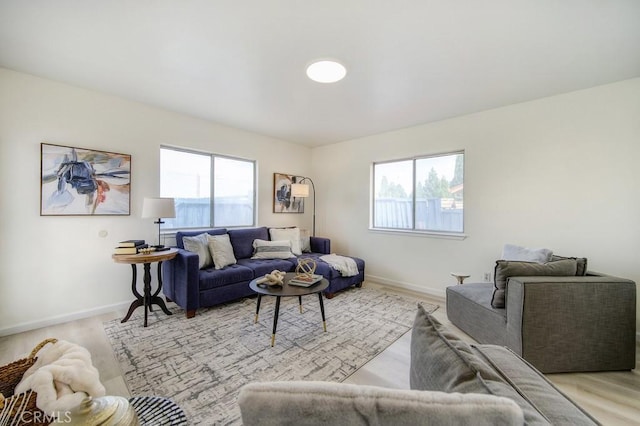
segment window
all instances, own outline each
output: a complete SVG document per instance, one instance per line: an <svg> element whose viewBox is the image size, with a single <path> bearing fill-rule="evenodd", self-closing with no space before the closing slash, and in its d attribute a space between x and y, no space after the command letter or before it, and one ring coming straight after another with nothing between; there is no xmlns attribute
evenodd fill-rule
<svg viewBox="0 0 640 426"><path fill-rule="evenodd" d="M464 151L445 154L419 157L373 164L373 192L372 223L374 229L382 229L442 233L462 233L464 220L463 187L464 167Z"/></svg>
<svg viewBox="0 0 640 426"><path fill-rule="evenodd" d="M172 229L183 228L253 226L255 222L255 162L222 156L162 147L160 151L160 193L162 197L174 197L176 207L176 219L164 219L167 227Z"/></svg>

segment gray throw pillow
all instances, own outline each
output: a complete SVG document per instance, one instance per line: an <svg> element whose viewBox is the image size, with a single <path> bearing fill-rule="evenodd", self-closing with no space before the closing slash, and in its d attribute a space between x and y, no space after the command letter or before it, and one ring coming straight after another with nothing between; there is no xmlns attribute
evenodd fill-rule
<svg viewBox="0 0 640 426"><path fill-rule="evenodd" d="M204 233L196 236L183 237L183 243L185 250L198 254L199 258L199 269L209 268L209 267L213 266L213 262L211 254L209 250L208 243L208 233Z"/></svg>
<svg viewBox="0 0 640 426"><path fill-rule="evenodd" d="M587 258L569 257L565 257L556 255L552 255L551 261L555 261L568 259L572 259L576 260L577 264L576 276L586 276L587 274Z"/></svg>
<svg viewBox="0 0 640 426"><path fill-rule="evenodd" d="M494 291L491 304L494 308L505 308L507 281L509 277L520 276L575 276L577 269L577 261L574 259L565 259L542 264L533 262L526 262L497 260L494 272Z"/></svg>
<svg viewBox="0 0 640 426"><path fill-rule="evenodd" d="M534 405L518 394L516 390L500 376L496 370L485 362L481 358L470 345L460 339L449 331L419 305L412 331L411 347L410 384L411 389L452 392L486 394L510 398L519 405L523 412L526 425L550 424L544 415L538 411Z"/></svg>

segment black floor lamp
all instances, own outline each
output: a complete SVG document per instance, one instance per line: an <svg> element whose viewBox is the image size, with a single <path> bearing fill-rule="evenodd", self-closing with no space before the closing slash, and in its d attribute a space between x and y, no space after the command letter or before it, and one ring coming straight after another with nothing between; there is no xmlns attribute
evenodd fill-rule
<svg viewBox="0 0 640 426"><path fill-rule="evenodd" d="M312 236L315 236L316 210L316 200L315 196L316 194L315 187L314 183L311 178L307 177L303 177L298 183L293 183L291 186L291 197L309 198L309 185L302 183L307 180L310 182L313 190L313 219Z"/></svg>

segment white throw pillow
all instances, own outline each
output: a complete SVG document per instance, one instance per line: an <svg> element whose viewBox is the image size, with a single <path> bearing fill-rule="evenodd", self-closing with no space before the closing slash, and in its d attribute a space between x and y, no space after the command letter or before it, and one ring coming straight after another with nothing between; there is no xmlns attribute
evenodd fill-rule
<svg viewBox="0 0 640 426"><path fill-rule="evenodd" d="M301 255L302 253L301 243L300 236L300 229L296 227L292 228L271 228L269 231L271 240L274 241L288 240L291 244L291 252L295 255Z"/></svg>
<svg viewBox="0 0 640 426"><path fill-rule="evenodd" d="M213 259L214 266L217 271L229 265L232 265L237 263L228 233L220 235L208 235L208 247Z"/></svg>
<svg viewBox="0 0 640 426"><path fill-rule="evenodd" d="M207 268L213 265L213 261L209 250L207 237L210 234L205 233L195 236L183 237L183 242L184 248L188 251L198 254L199 258L199 269Z"/></svg>
<svg viewBox="0 0 640 426"><path fill-rule="evenodd" d="M311 252L310 241L310 234L309 230L305 229L300 229L300 244L302 252L308 253Z"/></svg>
<svg viewBox="0 0 640 426"><path fill-rule="evenodd" d="M251 259L288 259L296 256L291 251L291 242L287 240L275 241L270 241L255 239L253 243L254 253Z"/></svg>
<svg viewBox="0 0 640 426"><path fill-rule="evenodd" d="M549 262L551 260L553 253L551 250L542 248L532 249L510 244L505 244L503 250L501 260L520 261L543 263Z"/></svg>

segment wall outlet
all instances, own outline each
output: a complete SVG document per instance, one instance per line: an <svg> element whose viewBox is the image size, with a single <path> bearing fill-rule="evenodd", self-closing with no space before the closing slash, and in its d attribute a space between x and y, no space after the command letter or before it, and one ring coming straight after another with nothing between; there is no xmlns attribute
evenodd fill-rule
<svg viewBox="0 0 640 426"><path fill-rule="evenodd" d="M491 282L491 272L485 272L483 276L484 280L484 282Z"/></svg>

